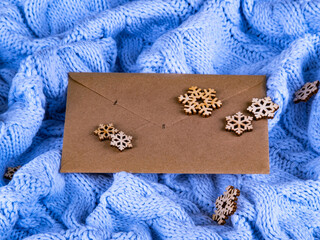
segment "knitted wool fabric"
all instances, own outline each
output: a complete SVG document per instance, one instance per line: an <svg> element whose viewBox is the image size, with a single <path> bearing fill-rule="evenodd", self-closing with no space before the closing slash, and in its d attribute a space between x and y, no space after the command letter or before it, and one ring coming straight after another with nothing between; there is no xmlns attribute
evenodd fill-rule
<svg viewBox="0 0 320 240"><path fill-rule="evenodd" d="M315 95L306 103L293 104L294 92L306 82L320 80L320 0L145 0L141 1L113 0L1 0L0 5L0 176L4 174L7 167L23 165L11 181L0 178L0 239L204 239L320 239L320 94ZM59 174L61 154L68 72L91 72L114 72L183 73L206 74L267 74L268 95L280 106L274 119L269 121L271 175L233 175L131 174L123 172L114 174ZM236 213L222 227L211 219L215 200L229 184L241 190Z"/></svg>

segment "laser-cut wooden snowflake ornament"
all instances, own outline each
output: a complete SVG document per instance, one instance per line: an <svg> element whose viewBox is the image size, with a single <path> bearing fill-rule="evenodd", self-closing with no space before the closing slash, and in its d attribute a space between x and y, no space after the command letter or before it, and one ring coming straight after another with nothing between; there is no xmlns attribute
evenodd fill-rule
<svg viewBox="0 0 320 240"><path fill-rule="evenodd" d="M242 135L245 131L252 131L253 128L252 123L253 117L249 116L245 116L243 113L239 112L237 112L237 113L231 116L227 116L226 119L226 123L227 121L225 128L227 131L231 131L235 132L238 136Z"/></svg>
<svg viewBox="0 0 320 240"><path fill-rule="evenodd" d="M253 114L254 114L255 119L258 120L264 118L273 118L276 111L279 107L280 106L275 103L271 101L273 100L269 97L265 97L260 99L256 98L253 98L252 100L252 104L246 109Z"/></svg>
<svg viewBox="0 0 320 240"><path fill-rule="evenodd" d="M21 167L22 166L17 166L15 167L8 167L7 171L4 175L4 178L11 180L12 180L12 179L14 175Z"/></svg>
<svg viewBox="0 0 320 240"><path fill-rule="evenodd" d="M132 148L133 146L131 140L132 142L132 136L129 136L124 133L125 132L120 131L120 132L112 136L112 137L110 145L116 147L121 151L122 151L127 148Z"/></svg>
<svg viewBox="0 0 320 240"><path fill-rule="evenodd" d="M307 101L314 95L318 92L319 83L320 83L317 79L316 81L307 83L301 88L297 91L295 93L294 103L298 103L302 101L305 102Z"/></svg>
<svg viewBox="0 0 320 240"><path fill-rule="evenodd" d="M99 128L94 131L94 134L98 136L100 141L107 140L111 140L112 136L120 131L118 130L114 127L113 123L108 123L110 124L99 124Z"/></svg>
<svg viewBox="0 0 320 240"><path fill-rule="evenodd" d="M222 102L216 98L216 92L215 90L210 88L201 90L203 89L196 87L198 86L193 86L188 89L187 93L178 97L178 101L183 104L184 104L184 112L189 115L195 114L199 113L198 114L204 117L208 117L211 116L213 110L221 107L222 106Z"/></svg>
<svg viewBox="0 0 320 240"><path fill-rule="evenodd" d="M240 190L237 189L232 186L228 186L226 189L226 192L222 195L218 197L215 203L216 208L215 212L212 216L213 220L217 221L219 225L221 225L225 224L229 216L233 215L237 208L237 202L235 202L239 199L236 197L240 196Z"/></svg>

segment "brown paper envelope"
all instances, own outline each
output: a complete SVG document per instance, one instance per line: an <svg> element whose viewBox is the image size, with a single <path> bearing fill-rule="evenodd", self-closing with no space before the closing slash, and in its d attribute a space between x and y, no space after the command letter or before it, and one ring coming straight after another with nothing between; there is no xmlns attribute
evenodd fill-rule
<svg viewBox="0 0 320 240"><path fill-rule="evenodd" d="M124 171L140 173L228 173L232 174L269 173L268 125L265 119L253 122L253 132L245 132L240 138L235 133L225 131L225 117L240 111L247 115L251 115L246 110L253 97L261 98L266 96L266 83L265 76L202 75L180 74L143 74L121 73L69 73L69 79L66 116L61 167L61 172L105 173ZM217 92L217 97L222 100L223 106L219 109L214 110L212 116L207 118L196 115L187 116L183 111L183 105L176 100L178 96L185 93L190 86L197 86L201 88L214 88ZM133 148L121 152L116 148L110 146L110 141L100 141L93 133L100 123L114 123L115 127L129 135L133 136Z"/></svg>

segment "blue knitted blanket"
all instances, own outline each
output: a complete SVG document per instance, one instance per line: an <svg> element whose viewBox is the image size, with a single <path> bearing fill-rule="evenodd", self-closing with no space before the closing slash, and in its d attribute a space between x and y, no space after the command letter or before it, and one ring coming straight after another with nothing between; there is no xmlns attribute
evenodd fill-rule
<svg viewBox="0 0 320 240"><path fill-rule="evenodd" d="M229 239L320 239L320 93L313 97L306 103L293 104L293 95L303 84L320 78L320 0L144 0L138 1L118 0L1 0L0 5L0 233L0 239ZM268 94L280 107L274 119L269 121L271 175L197 175L175 174L131 174L123 172L114 174L59 174L62 145L68 72L114 72L122 72L221 74L260 74L267 75ZM215 200L229 184L241 189L237 212L222 227L212 220ZM10 182L2 177L8 167L18 166L23 165Z"/></svg>

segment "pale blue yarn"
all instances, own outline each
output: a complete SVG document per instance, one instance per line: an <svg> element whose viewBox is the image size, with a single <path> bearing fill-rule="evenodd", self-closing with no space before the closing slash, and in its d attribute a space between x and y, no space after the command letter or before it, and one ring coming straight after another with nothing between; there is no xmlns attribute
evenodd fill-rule
<svg viewBox="0 0 320 240"><path fill-rule="evenodd" d="M320 239L320 92L306 103L293 104L293 93L306 82L320 79L320 0L314 0L166 0L122 1L110 0L0 0L0 176L9 166L23 165L10 183L0 177L0 239L240 239ZM68 72L115 72L189 73L200 74L267 74L268 95L280 106L274 119L269 121L271 175L227 175L137 174L122 173L112 174L59 174ZM241 190L237 212L222 226L211 220L216 197L222 194L227 185L233 185Z"/></svg>

